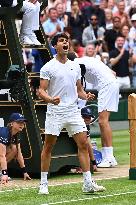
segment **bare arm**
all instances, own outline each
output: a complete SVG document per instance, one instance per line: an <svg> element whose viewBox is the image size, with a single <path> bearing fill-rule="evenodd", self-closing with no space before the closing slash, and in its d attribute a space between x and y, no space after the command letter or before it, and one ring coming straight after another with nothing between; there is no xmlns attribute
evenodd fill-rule
<svg viewBox="0 0 136 205"><path fill-rule="evenodd" d="M5 145L0 143L0 166L2 170L3 170L7 169L7 165L6 156L6 146Z"/></svg>
<svg viewBox="0 0 136 205"><path fill-rule="evenodd" d="M123 55L124 53L124 47L120 52L120 53L117 57L113 58L110 59L110 62L112 66L116 65L119 61Z"/></svg>
<svg viewBox="0 0 136 205"><path fill-rule="evenodd" d="M85 92L81 83L81 80L78 80L77 83L77 87L78 97L84 100L93 100L95 96L96 95L89 93L91 92L87 93Z"/></svg>
<svg viewBox="0 0 136 205"><path fill-rule="evenodd" d="M21 151L20 142L18 145L18 150L17 154L18 152L17 156L17 160L21 168L25 167L24 159Z"/></svg>
<svg viewBox="0 0 136 205"><path fill-rule="evenodd" d="M20 142L18 145L18 149L17 160L19 164L21 169L23 170L24 180L28 179L31 180L30 176L28 174L25 169L25 165L23 156L21 151Z"/></svg>
<svg viewBox="0 0 136 205"><path fill-rule="evenodd" d="M0 143L0 166L1 170L4 170L2 171L6 170L7 172L7 167L6 152L6 146L4 144ZM6 184L8 181L8 174L3 174L5 175L2 175L1 179L1 183L4 184Z"/></svg>
<svg viewBox="0 0 136 205"><path fill-rule="evenodd" d="M58 96L53 97L49 96L46 90L47 90L49 83L49 81L48 80L40 79L40 86L38 92L38 96L45 101L45 102L50 103L57 105L60 103L60 97Z"/></svg>

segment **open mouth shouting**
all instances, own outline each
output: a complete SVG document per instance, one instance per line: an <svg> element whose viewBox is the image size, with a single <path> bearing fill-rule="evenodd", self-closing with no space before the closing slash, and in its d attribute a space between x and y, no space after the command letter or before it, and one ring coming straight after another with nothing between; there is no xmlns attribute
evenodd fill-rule
<svg viewBox="0 0 136 205"><path fill-rule="evenodd" d="M64 51L68 52L69 48L69 46L68 45L64 45L63 48Z"/></svg>

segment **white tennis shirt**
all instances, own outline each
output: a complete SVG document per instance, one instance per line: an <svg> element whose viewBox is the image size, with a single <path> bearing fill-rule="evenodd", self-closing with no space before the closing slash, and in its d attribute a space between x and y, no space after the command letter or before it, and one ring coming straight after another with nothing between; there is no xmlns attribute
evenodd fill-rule
<svg viewBox="0 0 136 205"><path fill-rule="evenodd" d="M88 83L92 83L97 89L98 91L107 85L111 83L116 81L116 78L109 67L102 62L102 61L97 59L93 57L83 56L85 57L77 58L73 61L80 63L78 64L84 64L86 68L86 71L85 78Z"/></svg>
<svg viewBox="0 0 136 205"><path fill-rule="evenodd" d="M76 103L77 105L78 96L77 92L77 88L76 84L77 80L81 79L81 70L79 64L75 62L68 60L67 61L64 65L55 58L54 58L48 62L41 68L40 73L40 77L41 79L45 79L49 81L49 85L47 90L49 95L52 97L59 96L60 96L60 101L59 105L56 106L52 104L48 104L48 108L49 107L53 108L58 107L56 108L60 107L60 109L66 107L70 108L71 107L75 106Z"/></svg>

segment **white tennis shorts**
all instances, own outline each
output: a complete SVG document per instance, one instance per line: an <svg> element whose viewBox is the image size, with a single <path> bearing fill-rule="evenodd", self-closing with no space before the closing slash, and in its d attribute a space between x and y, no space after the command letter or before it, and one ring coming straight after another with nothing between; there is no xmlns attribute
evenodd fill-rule
<svg viewBox="0 0 136 205"><path fill-rule="evenodd" d="M105 110L112 112L116 112L118 111L119 95L119 85L116 80L116 82L111 83L107 85L98 92L98 112L101 112Z"/></svg>
<svg viewBox="0 0 136 205"><path fill-rule="evenodd" d="M82 117L81 118L81 113L80 109L79 109L75 111L65 112L65 111L62 113L57 113L48 111L46 114L45 127L45 134L49 134L59 136L60 133L63 128L66 128L70 137L71 137L75 134L82 132L87 131L87 129L84 121Z"/></svg>

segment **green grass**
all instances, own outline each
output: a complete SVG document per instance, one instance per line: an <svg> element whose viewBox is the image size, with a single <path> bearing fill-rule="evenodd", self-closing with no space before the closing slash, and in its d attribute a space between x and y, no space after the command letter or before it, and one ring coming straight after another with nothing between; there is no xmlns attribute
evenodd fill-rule
<svg viewBox="0 0 136 205"><path fill-rule="evenodd" d="M135 205L136 203L136 185L135 181L128 180L127 178L122 178L124 179L104 180L100 182L99 182L107 188L106 192L101 193L87 194L83 194L81 189L82 183L66 185L54 187L49 187L50 194L48 195L38 195L38 189L33 189L17 191L2 193L0 193L0 205L31 205L50 204L83 205L90 205L90 204L94 205L98 204L102 205L106 205L110 204L111 205L115 204L120 205Z"/></svg>
<svg viewBox="0 0 136 205"><path fill-rule="evenodd" d="M43 195L38 195L38 188L34 189L31 188L27 190L23 189L19 190L15 190L11 192L0 192L0 205L46 205L56 204L69 205L116 205L136 205L136 181L130 180L127 178L121 178L119 179L115 179L98 181L98 183L106 187L106 191L102 193L88 194L87 195L82 193L82 183L72 184L60 186L50 186L49 189L50 194L42 196ZM129 164L129 131L113 131L113 137L114 153L118 161L119 165ZM62 179L67 178L71 179L75 177L81 177L81 175L72 175L68 175L55 177L50 178L51 182L55 178ZM101 146L100 141L97 137L97 142L99 149ZM111 170L112 172L112 167Z"/></svg>
<svg viewBox="0 0 136 205"><path fill-rule="evenodd" d="M128 130L125 130L121 131L114 131L113 134L113 140L114 154L119 164L122 165L129 164L130 154L129 156L130 150L130 145L129 132ZM97 146L98 144L98 149L101 149L101 142L100 138L96 138Z"/></svg>

